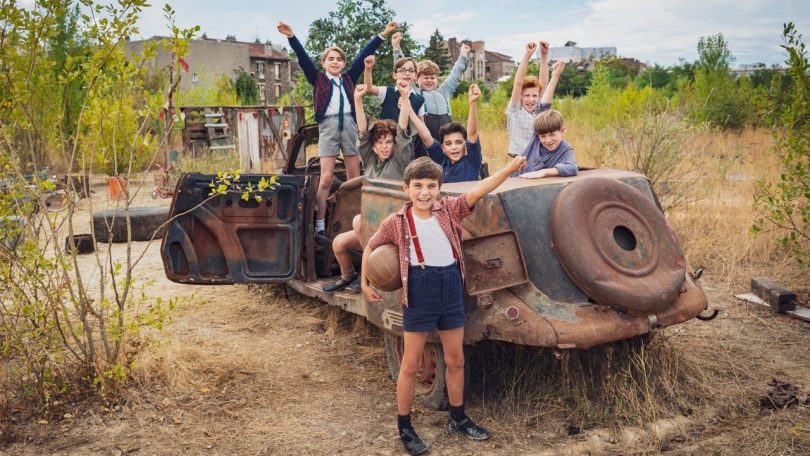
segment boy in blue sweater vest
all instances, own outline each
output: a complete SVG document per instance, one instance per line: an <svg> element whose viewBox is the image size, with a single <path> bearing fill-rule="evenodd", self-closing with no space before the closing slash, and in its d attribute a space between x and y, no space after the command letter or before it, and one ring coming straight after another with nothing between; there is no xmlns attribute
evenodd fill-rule
<svg viewBox="0 0 810 456"><path fill-rule="evenodd" d="M316 197L317 210L316 219L316 234L324 235L325 229L326 204L332 184L336 159L339 151L343 152L348 180L360 175L360 165L357 149L357 141L358 135L353 102L354 85L363 73L365 57L372 55L382 43L386 37L399 26L394 21L388 23L383 31L371 39L355 58L349 70L343 74L346 62L343 50L335 45L323 51L320 61L325 73L319 71L289 25L280 21L277 27L279 32L286 36L308 81L313 87L313 100L315 115L319 128L320 181Z"/></svg>

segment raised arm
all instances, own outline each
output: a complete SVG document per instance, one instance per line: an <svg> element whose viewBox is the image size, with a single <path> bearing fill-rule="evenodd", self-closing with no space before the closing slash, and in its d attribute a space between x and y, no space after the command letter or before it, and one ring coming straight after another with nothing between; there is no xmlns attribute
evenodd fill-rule
<svg viewBox="0 0 810 456"><path fill-rule="evenodd" d="M565 67L565 63L561 61L554 62L552 69L552 77L543 93L540 104L549 104L552 102L554 93L557 85L561 76L561 74Z"/></svg>
<svg viewBox="0 0 810 456"><path fill-rule="evenodd" d="M516 156L506 166L485 179L480 181L470 190L465 195L466 201L469 208L471 208L483 197L495 189L500 185L514 172L526 166L526 158L523 156Z"/></svg>
<svg viewBox="0 0 810 456"><path fill-rule="evenodd" d="M526 43L524 55L515 75L514 80L511 101L512 104L520 104L522 89L529 61L535 50L537 45L534 42Z"/></svg>
<svg viewBox="0 0 810 456"><path fill-rule="evenodd" d="M368 122L364 110L363 98L367 92L367 86L363 84L360 84L355 87L354 95L354 99L356 115L356 121L358 132L363 133L368 132Z"/></svg>
<svg viewBox="0 0 810 456"><path fill-rule="evenodd" d="M385 28L381 33L374 36L369 42L358 54L353 61L348 73L352 81L356 82L363 73L364 71L364 61L366 57L373 55L382 43L385 38L398 26L398 23L392 21L387 24Z"/></svg>
<svg viewBox="0 0 810 456"><path fill-rule="evenodd" d="M460 48L459 57L452 69L451 73L443 83L439 86L438 90L447 100L451 99L461 81L463 75L467 68L469 57L470 46L466 43L463 43Z"/></svg>
<svg viewBox="0 0 810 456"><path fill-rule="evenodd" d="M393 50L393 54L392 65L395 65L398 59L405 57L405 56L401 48L402 32L396 32L392 35L391 42Z"/></svg>
<svg viewBox="0 0 810 456"><path fill-rule="evenodd" d="M412 125L416 130L417 135L419 136L426 148L432 145L434 141L435 141L430 132L430 131L425 124L422 118L417 115L413 110L413 109L409 109L409 119ZM408 106L410 107L410 103L408 100Z"/></svg>
<svg viewBox="0 0 810 456"><path fill-rule="evenodd" d="M481 92L479 88L476 84L471 84L469 88L469 113L467 125L467 141L473 143L478 142L478 123L477 102L481 95Z"/></svg>
<svg viewBox="0 0 810 456"><path fill-rule="evenodd" d="M277 30L288 38L288 41L292 49L295 53L299 64L307 79L310 84L314 84L316 76L318 72L317 68L311 58L297 38L289 25L283 22L279 22L277 26Z"/></svg>
<svg viewBox="0 0 810 456"><path fill-rule="evenodd" d="M540 57L539 68L539 79L541 86L541 91L545 90L549 82L548 67L548 61L549 43L545 41L540 41L539 46Z"/></svg>

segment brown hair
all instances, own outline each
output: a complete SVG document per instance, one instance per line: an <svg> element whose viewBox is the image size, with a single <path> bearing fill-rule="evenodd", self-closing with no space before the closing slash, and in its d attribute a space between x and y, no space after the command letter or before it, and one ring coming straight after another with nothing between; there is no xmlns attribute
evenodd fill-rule
<svg viewBox="0 0 810 456"><path fill-rule="evenodd" d="M321 55L320 61L322 65L326 59L330 51L334 51L338 53L345 62L346 58L345 53L340 47L336 46L330 46L323 51Z"/></svg>
<svg viewBox="0 0 810 456"><path fill-rule="evenodd" d="M528 75L530 76L526 76L522 85L521 90L523 90L529 88L541 88L541 86L540 82L537 77L536 77L532 75Z"/></svg>
<svg viewBox="0 0 810 456"><path fill-rule="evenodd" d="M416 159L409 164L405 169L403 179L406 184L409 184L412 179L430 179L438 181L439 186L441 186L443 182L443 171L442 166L433 161L430 157L425 156Z"/></svg>
<svg viewBox="0 0 810 456"><path fill-rule="evenodd" d="M439 132L439 136L442 143L444 140L445 136L449 135L453 133L461 133L463 139L467 140L467 130L461 123L451 122L440 127Z"/></svg>
<svg viewBox="0 0 810 456"><path fill-rule="evenodd" d="M410 57L403 57L396 60L394 67L394 72L395 72L405 65L408 61L409 62L413 63L414 67L414 69L418 69L415 59L414 59Z"/></svg>
<svg viewBox="0 0 810 456"><path fill-rule="evenodd" d="M397 126L396 123L391 120L387 119L380 120L374 121L370 129L370 141L372 145L389 134L393 136L394 140L396 139Z"/></svg>
<svg viewBox="0 0 810 456"><path fill-rule="evenodd" d="M551 133L562 130L564 126L563 118L560 112L552 109L552 110L545 111L536 116L533 123L534 131L539 135Z"/></svg>
<svg viewBox="0 0 810 456"><path fill-rule="evenodd" d="M439 68L437 64L430 60L423 60L417 63L417 76L424 75L430 75L430 76L439 74Z"/></svg>

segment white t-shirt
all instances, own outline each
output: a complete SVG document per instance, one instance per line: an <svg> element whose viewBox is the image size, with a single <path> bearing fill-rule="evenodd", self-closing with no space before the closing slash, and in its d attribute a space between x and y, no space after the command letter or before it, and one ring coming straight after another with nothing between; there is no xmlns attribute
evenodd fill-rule
<svg viewBox="0 0 810 456"><path fill-rule="evenodd" d="M417 233L422 253L424 257L424 264L427 266L448 266L456 261L453 255L452 247L447 236L441 228L436 218L423 219L413 216L416 234ZM416 253L412 238L410 244L410 265L419 265L419 261Z"/></svg>
<svg viewBox="0 0 810 456"><path fill-rule="evenodd" d="M380 101L384 101L386 96L388 87L386 86L379 87L379 91L377 96ZM418 110L417 115L421 117L425 115L425 103L423 103ZM415 94L419 95L411 87L410 94Z"/></svg>

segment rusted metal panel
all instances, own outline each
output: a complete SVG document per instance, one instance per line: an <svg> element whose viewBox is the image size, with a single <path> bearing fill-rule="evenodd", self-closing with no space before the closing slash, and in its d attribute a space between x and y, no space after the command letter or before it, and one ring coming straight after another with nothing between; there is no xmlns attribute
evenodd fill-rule
<svg viewBox="0 0 810 456"><path fill-rule="evenodd" d="M466 273L467 292L470 296L511 287L526 282L528 278L522 254L514 232L509 231L503 233L468 239L463 241L463 248Z"/></svg>
<svg viewBox="0 0 810 456"><path fill-rule="evenodd" d="M295 275L300 249L299 223L300 179L292 176L280 176L275 188L255 192L253 196L261 196L261 202L254 199L243 200L241 191L209 198L209 185L216 176L196 174L183 174L172 204L169 217L174 217L167 228L161 248L166 276L175 282L216 284L239 283L271 283L289 280ZM257 185L261 175L241 175L240 183Z"/></svg>

